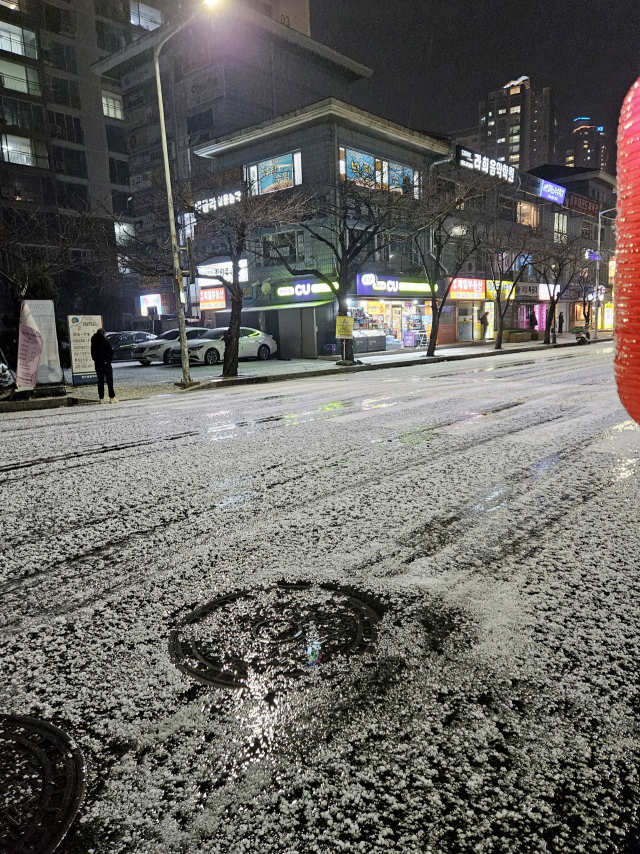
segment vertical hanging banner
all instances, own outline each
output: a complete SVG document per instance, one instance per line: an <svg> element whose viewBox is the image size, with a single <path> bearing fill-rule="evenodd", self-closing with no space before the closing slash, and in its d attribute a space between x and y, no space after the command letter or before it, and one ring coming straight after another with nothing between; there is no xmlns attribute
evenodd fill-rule
<svg viewBox="0 0 640 854"><path fill-rule="evenodd" d="M59 358L55 319L54 304L52 300L26 300L22 302L20 321L20 341L23 334L23 326L28 328L39 334L42 339L42 346L36 380L36 384L50 384L62 382L64 377Z"/></svg>
<svg viewBox="0 0 640 854"><path fill-rule="evenodd" d="M21 322L19 328L18 359L16 380L18 389L35 389L37 376L43 349L43 340L41 334L36 330Z"/></svg>
<svg viewBox="0 0 640 854"><path fill-rule="evenodd" d="M95 365L91 357L91 338L102 325L102 316L85 315L83 316L68 316L68 322L71 353L72 382L74 386L82 384L89 384L97 382L97 376L95 370Z"/></svg>

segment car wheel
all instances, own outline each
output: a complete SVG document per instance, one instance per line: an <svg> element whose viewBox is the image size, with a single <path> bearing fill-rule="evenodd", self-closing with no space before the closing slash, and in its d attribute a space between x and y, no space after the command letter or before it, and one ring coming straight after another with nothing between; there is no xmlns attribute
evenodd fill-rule
<svg viewBox="0 0 640 854"><path fill-rule="evenodd" d="M167 349L164 354L163 357L163 363L166 365L170 365L172 361L171 353L170 349Z"/></svg>
<svg viewBox="0 0 640 854"><path fill-rule="evenodd" d="M206 351L204 360L206 365L211 366L216 365L219 361L219 354L216 348L213 347Z"/></svg>
<svg viewBox="0 0 640 854"><path fill-rule="evenodd" d="M257 354L257 358L264 361L269 359L271 354L270 349L265 343L259 347Z"/></svg>
<svg viewBox="0 0 640 854"><path fill-rule="evenodd" d="M150 366L151 362L150 361L142 360L140 362L141 365L146 367Z"/></svg>

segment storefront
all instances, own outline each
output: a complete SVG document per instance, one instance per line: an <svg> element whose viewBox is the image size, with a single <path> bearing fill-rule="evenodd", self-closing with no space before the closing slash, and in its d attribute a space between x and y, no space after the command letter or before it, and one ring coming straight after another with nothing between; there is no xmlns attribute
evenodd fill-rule
<svg viewBox="0 0 640 854"><path fill-rule="evenodd" d="M385 344L384 349L393 349L426 346L430 332L432 315L430 297L432 287L427 280L380 277L373 273L364 273L357 276L356 294L350 297L348 304L350 313L354 318L354 331L365 333L375 332L384 336Z"/></svg>
<svg viewBox="0 0 640 854"><path fill-rule="evenodd" d="M494 302L485 300L485 279L457 278L452 281L448 298L456 312L456 317L454 321L455 334L454 341L465 342L492 338L494 334ZM450 338L443 328L442 317L439 332L439 343L450 343L445 338ZM487 312L487 328L483 337L483 325L480 318Z"/></svg>

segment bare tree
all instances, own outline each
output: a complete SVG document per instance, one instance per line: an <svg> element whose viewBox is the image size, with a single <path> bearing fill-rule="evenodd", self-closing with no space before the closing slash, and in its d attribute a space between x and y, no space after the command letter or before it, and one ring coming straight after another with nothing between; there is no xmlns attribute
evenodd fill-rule
<svg viewBox="0 0 640 854"><path fill-rule="evenodd" d="M237 377L242 303L246 288L241 281L241 262L264 231L277 228L303 218L307 213L309 202L300 192L289 190L263 195L253 192L254 188L243 182L240 188L227 193L221 192L219 176L204 176L180 189L177 197L182 211L190 216L196 242L206 239L207 244L213 243L213 250L206 253L209 259L229 259L231 263L231 276L217 275L211 278L224 286L230 295L231 311L229 325L224 335L225 347L222 377Z"/></svg>
<svg viewBox="0 0 640 854"><path fill-rule="evenodd" d="M556 343L556 334L555 317L557 305L572 284L579 280L585 267L584 244L580 238L563 241L539 238L536 242L531 265L544 282L549 293L549 302L546 314L545 344Z"/></svg>
<svg viewBox="0 0 640 854"><path fill-rule="evenodd" d="M306 199L302 216L289 222L304 230L315 240L316 252L323 259L310 264L294 264L275 244L269 247L270 256L277 259L292 276L313 276L328 286L337 298L339 315L346 316L348 312L348 297L364 265L377 253L382 251L401 235L406 239L413 226L416 202L413 186L397 191L378 189L373 181L344 180L333 186L324 188ZM345 361L351 365L354 361L353 340L345 340Z"/></svg>
<svg viewBox="0 0 640 854"><path fill-rule="evenodd" d="M454 178L430 177L423 187L422 197L415 211L411 239L422 272L430 284L430 298L432 317L427 356L433 356L436 349L441 316L453 282L482 244L482 225L485 221L484 206L484 197L488 187L485 179L454 175Z"/></svg>
<svg viewBox="0 0 640 854"><path fill-rule="evenodd" d="M502 349L504 322L508 309L514 298L517 285L522 279L531 259L531 250L534 240L534 233L528 226L505 225L497 221L487 225L483 231L481 242L491 283L491 294L495 300L496 339L495 344L496 351Z"/></svg>

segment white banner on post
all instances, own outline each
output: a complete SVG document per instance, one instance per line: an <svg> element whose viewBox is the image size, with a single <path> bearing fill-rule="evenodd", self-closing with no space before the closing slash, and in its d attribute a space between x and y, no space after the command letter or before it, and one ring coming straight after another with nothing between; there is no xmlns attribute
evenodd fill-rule
<svg viewBox="0 0 640 854"><path fill-rule="evenodd" d="M22 302L20 324L38 333L42 338L42 350L36 380L37 384L61 383L64 377L59 358L58 345L55 320L54 304L52 300L26 300Z"/></svg>
<svg viewBox="0 0 640 854"><path fill-rule="evenodd" d="M97 376L95 370L95 365L91 357L91 338L102 325L102 317L94 315L86 315L82 316L68 316L68 323L70 340L72 376L73 385L97 383Z"/></svg>
<svg viewBox="0 0 640 854"><path fill-rule="evenodd" d="M19 329L18 360L16 380L18 389L35 389L36 381L43 348L43 339L39 332L20 322Z"/></svg>

